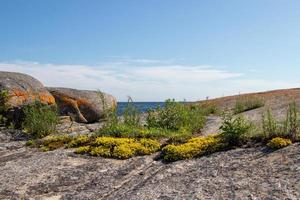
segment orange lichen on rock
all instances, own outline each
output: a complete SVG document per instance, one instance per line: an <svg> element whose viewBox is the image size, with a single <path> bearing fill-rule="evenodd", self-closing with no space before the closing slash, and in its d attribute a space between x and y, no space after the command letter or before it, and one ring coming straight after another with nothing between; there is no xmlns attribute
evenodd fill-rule
<svg viewBox="0 0 300 200"><path fill-rule="evenodd" d="M77 99L77 104L79 107L82 106L89 106L92 104L88 102L88 100L81 98L79 99Z"/></svg>
<svg viewBox="0 0 300 200"><path fill-rule="evenodd" d="M55 104L55 98L50 94L46 92L41 92L35 93L30 91L26 91L18 89L14 89L10 91L9 98L9 104L11 104L13 106L19 106L27 102L31 102L37 100L38 100L45 104L49 104L50 105Z"/></svg>
<svg viewBox="0 0 300 200"><path fill-rule="evenodd" d="M68 96L65 96L61 95L60 98L61 103L67 105L77 106L77 104L76 100Z"/></svg>
<svg viewBox="0 0 300 200"><path fill-rule="evenodd" d="M55 98L51 95L47 93L43 92L39 93L39 98L41 102L45 103L50 104L50 105L55 104Z"/></svg>

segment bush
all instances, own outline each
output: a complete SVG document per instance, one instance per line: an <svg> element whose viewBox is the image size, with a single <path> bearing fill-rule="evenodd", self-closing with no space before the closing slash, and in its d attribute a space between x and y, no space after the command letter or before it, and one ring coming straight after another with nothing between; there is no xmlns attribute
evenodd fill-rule
<svg viewBox="0 0 300 200"><path fill-rule="evenodd" d="M199 132L206 122L206 118L203 111L200 106L189 106L176 102L173 100L166 100L164 108L160 108L156 110L152 110L148 111L147 120L146 119L148 128L160 128L175 131L177 131L183 128L187 129L194 133L195 132Z"/></svg>
<svg viewBox="0 0 300 200"><path fill-rule="evenodd" d="M232 146L239 145L242 143L245 136L251 128L251 124L241 115L236 117L234 116L230 113L224 113L222 117L223 119L222 124L220 128L222 137L223 137L225 143L226 142L230 147Z"/></svg>
<svg viewBox="0 0 300 200"><path fill-rule="evenodd" d="M9 99L9 94L7 90L4 90L0 91L0 124L6 124L7 122L7 118L5 116L8 109L7 103Z"/></svg>
<svg viewBox="0 0 300 200"><path fill-rule="evenodd" d="M50 134L51 133L55 132L57 123L58 123L58 116L56 110L51 107L47 105L45 105L40 102L37 101L33 104L27 105L23 107L24 115L24 119L22 125L23 129L34 136L40 138Z"/></svg>
<svg viewBox="0 0 300 200"><path fill-rule="evenodd" d="M275 138L274 138L270 141L267 143L267 146L273 149L278 149L283 148L290 145L291 143L292 145L292 141L290 139L280 138L282 137L277 137Z"/></svg>
<svg viewBox="0 0 300 200"><path fill-rule="evenodd" d="M264 101L260 98L256 97L252 97L248 96L249 97L244 97L238 98L235 104L234 113L236 114L240 113L254 109L259 108L263 106L264 106Z"/></svg>
<svg viewBox="0 0 300 200"><path fill-rule="evenodd" d="M185 143L180 145L176 145L172 144L165 146L162 150L163 159L167 161L173 161L192 158L198 157L203 155L212 153L220 150L225 147L225 146L220 135L212 135L212 136L193 138L189 140Z"/></svg>

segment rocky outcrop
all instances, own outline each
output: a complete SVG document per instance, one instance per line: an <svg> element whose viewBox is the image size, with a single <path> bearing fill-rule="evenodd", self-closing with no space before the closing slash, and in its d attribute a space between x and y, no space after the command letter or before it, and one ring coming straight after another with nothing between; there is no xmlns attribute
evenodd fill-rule
<svg viewBox="0 0 300 200"><path fill-rule="evenodd" d="M104 126L105 122L98 122L89 124L83 123L78 123L74 121L69 117L71 116L60 116L60 118L59 123L58 123L56 128L56 132L62 135L66 135L65 134L72 136L81 135L88 135L92 134L96 131L100 129Z"/></svg>
<svg viewBox="0 0 300 200"><path fill-rule="evenodd" d="M99 120L103 117L105 111L116 108L116 98L111 95L104 93L96 91L83 90L79 90L67 88L47 88L50 93L54 96L59 109L62 115L68 115L72 117L75 121L85 123L90 123L95 122Z"/></svg>
<svg viewBox="0 0 300 200"><path fill-rule="evenodd" d="M248 148L241 148L224 152L220 152L196 159L185 160L172 163L164 163L159 160L155 160L156 155L135 157L127 160L117 160L79 155L74 154L72 149L60 149L46 153L38 150L25 147L23 141L16 141L8 135L7 130L0 130L0 199L102 199L198 199L300 199L300 144L294 144L283 149L271 152L262 147Z"/></svg>
<svg viewBox="0 0 300 200"><path fill-rule="evenodd" d="M54 98L47 90L40 81L28 75L20 73L12 72L5 72L1 71L0 74L0 91L4 90L8 92L9 97L8 102L6 102L7 106L10 107L20 107L24 105L24 104L28 104L33 102L36 100L38 100L45 104L55 104L55 100Z"/></svg>

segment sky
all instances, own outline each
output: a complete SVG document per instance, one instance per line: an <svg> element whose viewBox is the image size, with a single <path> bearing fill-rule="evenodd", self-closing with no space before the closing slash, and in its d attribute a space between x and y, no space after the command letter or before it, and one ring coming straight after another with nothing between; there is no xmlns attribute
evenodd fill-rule
<svg viewBox="0 0 300 200"><path fill-rule="evenodd" d="M81 89L100 90L116 96L119 101L125 101L129 95L136 101L162 101L169 98L192 101L235 94L286 88L300 87L300 0L153 0L0 0L0 70L26 73L37 78L47 86L68 87Z"/></svg>

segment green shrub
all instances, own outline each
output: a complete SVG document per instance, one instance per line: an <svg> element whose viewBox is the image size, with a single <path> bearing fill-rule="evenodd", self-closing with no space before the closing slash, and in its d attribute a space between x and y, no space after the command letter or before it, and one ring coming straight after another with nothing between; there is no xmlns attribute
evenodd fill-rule
<svg viewBox="0 0 300 200"><path fill-rule="evenodd" d="M241 113L247 111L254 109L259 108L264 106L264 101L260 98L256 97L252 97L248 96L249 97L241 97L237 99L235 104L234 111L235 114Z"/></svg>
<svg viewBox="0 0 300 200"><path fill-rule="evenodd" d="M224 148L225 146L220 135L212 135L212 136L193 138L187 141L188 142L183 144L177 145L171 144L164 147L162 150L163 159L167 161L173 161L185 159L193 158L212 153L220 150Z"/></svg>
<svg viewBox="0 0 300 200"><path fill-rule="evenodd" d="M9 94L7 90L1 90L0 93L0 124L5 124L7 123L7 119L6 116L5 116L8 109L8 107L7 103L9 99Z"/></svg>
<svg viewBox="0 0 300 200"><path fill-rule="evenodd" d="M116 125L110 126L106 126L103 128L99 130L94 133L95 136L109 136L113 137L132 138L156 138L154 139L164 138L169 139L173 141L178 141L183 140L183 141L191 137L192 135L191 131L189 131L183 128L177 131L175 131L159 128L150 128L139 126L138 127L130 126L121 123Z"/></svg>
<svg viewBox="0 0 300 200"><path fill-rule="evenodd" d="M220 128L222 137L223 137L225 143L226 142L230 147L232 146L239 145L242 143L245 136L247 134L251 127L251 124L241 115L235 117L230 113L224 113L222 117L223 120Z"/></svg>
<svg viewBox="0 0 300 200"><path fill-rule="evenodd" d="M23 107L24 115L24 119L22 125L23 129L30 134L31 134L38 138L43 137L50 134L51 133L55 132L57 123L58 123L58 116L56 111L51 107L47 105L45 105L40 102L37 101L33 104L27 105Z"/></svg>
<svg viewBox="0 0 300 200"><path fill-rule="evenodd" d="M292 145L292 141L290 139L280 138L282 137L278 137L274 138L267 143L267 146L273 149L278 149L283 148L290 145L291 143Z"/></svg>
<svg viewBox="0 0 300 200"><path fill-rule="evenodd" d="M175 131L177 131L183 128L187 129L194 133L199 132L204 125L206 121L206 117L204 115L203 109L199 106L188 106L181 103L176 102L173 100L166 100L164 108L160 108L156 110L152 110L148 111L147 120L147 126L150 128L160 128Z"/></svg>

